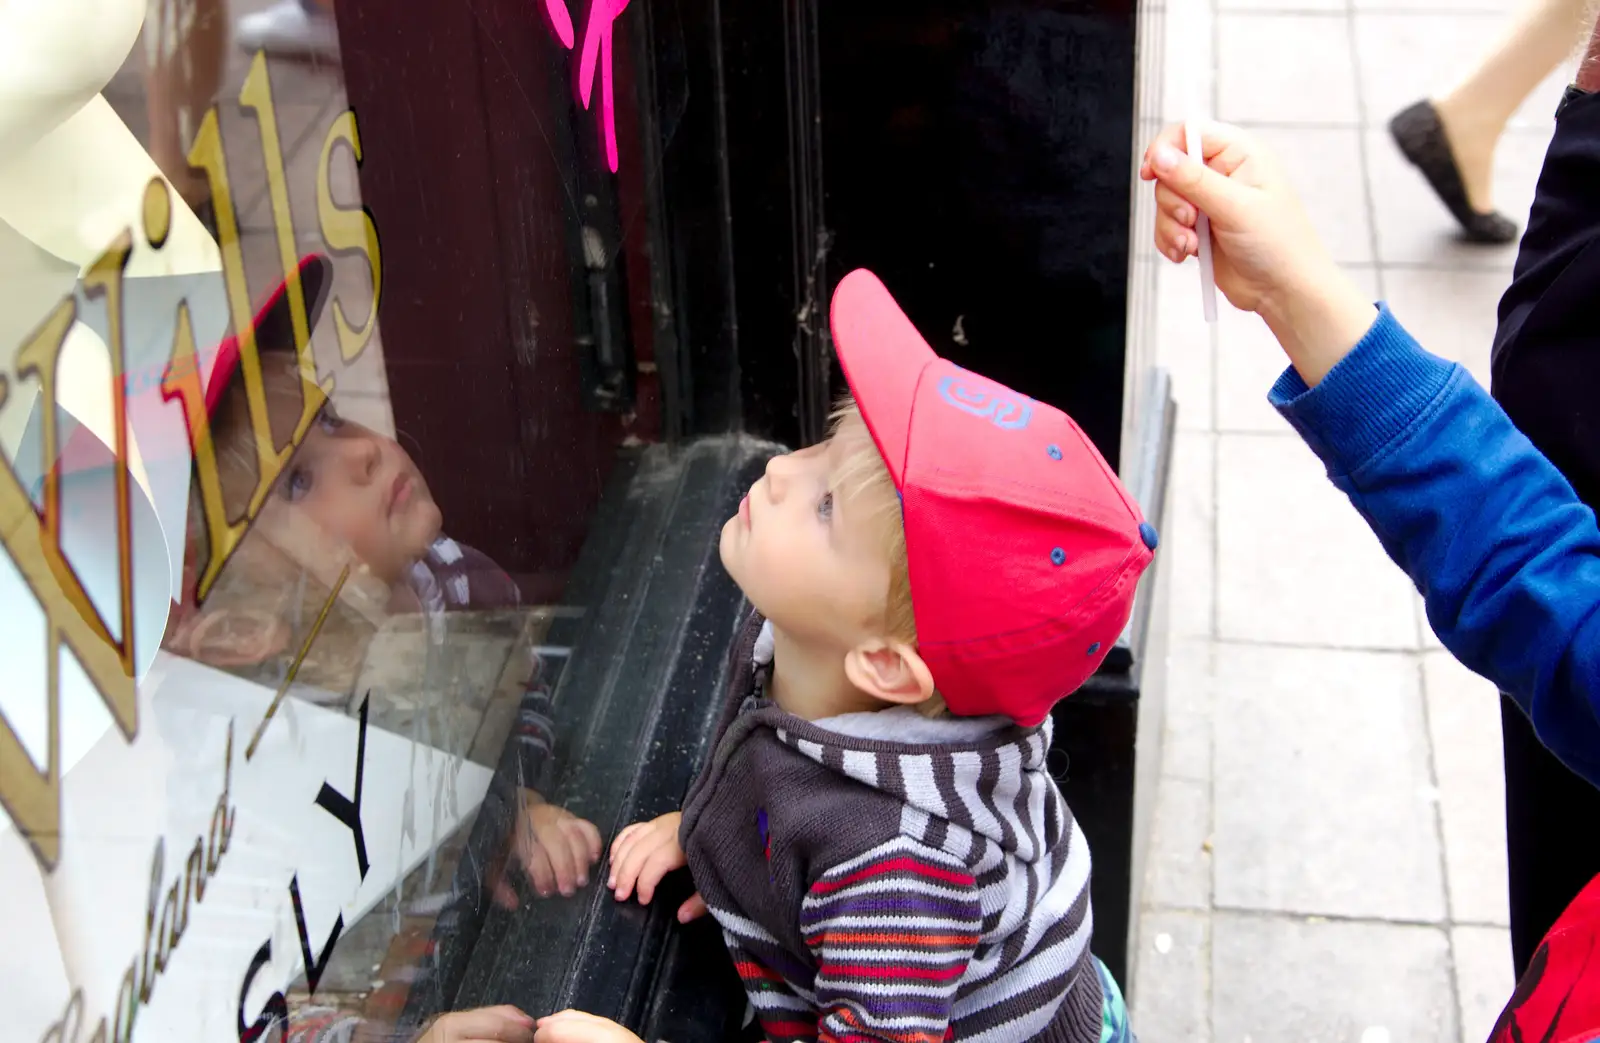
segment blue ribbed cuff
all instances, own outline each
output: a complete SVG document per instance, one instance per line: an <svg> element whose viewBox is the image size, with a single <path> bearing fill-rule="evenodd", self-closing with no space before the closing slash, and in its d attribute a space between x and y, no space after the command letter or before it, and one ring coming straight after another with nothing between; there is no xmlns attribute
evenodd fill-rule
<svg viewBox="0 0 1600 1043"><path fill-rule="evenodd" d="M1293 368L1284 371L1269 394L1269 400L1295 428L1335 475L1350 474L1363 466L1409 428L1444 388L1456 366L1424 351L1394 317L1385 304L1380 304L1377 318L1359 343L1313 389L1308 387Z"/></svg>

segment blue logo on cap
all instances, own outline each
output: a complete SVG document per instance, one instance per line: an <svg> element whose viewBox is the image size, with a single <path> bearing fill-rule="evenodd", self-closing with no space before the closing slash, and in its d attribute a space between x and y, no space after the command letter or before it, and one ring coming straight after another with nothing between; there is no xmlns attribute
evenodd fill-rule
<svg viewBox="0 0 1600 1043"><path fill-rule="evenodd" d="M1031 418L1031 403L1025 398L1006 389L989 385L970 387L962 383L960 376L945 376L938 385L938 392L946 403L966 413L988 420L997 427L1006 430L1020 430L1026 427Z"/></svg>

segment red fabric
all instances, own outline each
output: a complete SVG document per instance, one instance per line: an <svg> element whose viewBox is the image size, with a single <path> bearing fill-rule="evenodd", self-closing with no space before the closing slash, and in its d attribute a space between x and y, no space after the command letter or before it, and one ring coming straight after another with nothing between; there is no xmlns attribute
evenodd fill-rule
<svg viewBox="0 0 1600 1043"><path fill-rule="evenodd" d="M1488 1043L1590 1043L1600 1037L1600 931L1600 876L1586 886L1547 934L1493 1030Z"/></svg>
<svg viewBox="0 0 1600 1043"><path fill-rule="evenodd" d="M1137 579L1152 560L1155 536L1117 476L1079 427L1062 412L937 357L875 275L860 269L841 280L831 302L831 327L839 359L862 414L901 494L918 648L951 712L965 715L1002 714L1027 727L1041 722L1055 702L1080 687L1099 666L1129 620Z"/></svg>
<svg viewBox="0 0 1600 1043"><path fill-rule="evenodd" d="M258 336L257 350L293 350L292 325L287 295L289 283L287 279L278 284L256 313L251 326ZM299 263L296 275L300 281L305 304L308 331L314 329L324 302L332 264L323 254L305 255ZM238 336L227 337L218 347L215 362L205 389L205 402L208 415L215 415L218 404L239 366L240 356ZM259 341L263 331L273 331L272 343L264 344Z"/></svg>
<svg viewBox="0 0 1600 1043"><path fill-rule="evenodd" d="M276 285L251 322L258 334L258 351L293 351L292 321L288 304L288 279ZM65 438L55 463L61 474L72 474L112 466L114 453L86 426L79 425ZM297 269L302 287L309 331L314 329L328 295L332 266L325 254L309 254L302 258ZM214 416L224 393L239 369L240 357L237 335L230 335L217 346L209 375L204 381L204 398L208 415ZM146 464L158 464L176 459L189 460L191 452L190 435L185 424L178 444L162 444L162 439L147 437L140 439L139 446ZM131 400L133 394L126 374L121 392ZM204 366L205 353L197 353L196 365Z"/></svg>

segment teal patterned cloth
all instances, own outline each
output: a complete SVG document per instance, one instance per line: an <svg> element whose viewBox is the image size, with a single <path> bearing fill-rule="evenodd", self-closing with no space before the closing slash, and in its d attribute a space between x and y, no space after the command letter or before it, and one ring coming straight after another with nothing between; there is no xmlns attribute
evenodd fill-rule
<svg viewBox="0 0 1600 1043"><path fill-rule="evenodd" d="M1103 963L1096 958L1094 962L1100 977L1103 999L1103 1027L1099 1043L1138 1043L1130 1028L1127 1009L1119 987Z"/></svg>

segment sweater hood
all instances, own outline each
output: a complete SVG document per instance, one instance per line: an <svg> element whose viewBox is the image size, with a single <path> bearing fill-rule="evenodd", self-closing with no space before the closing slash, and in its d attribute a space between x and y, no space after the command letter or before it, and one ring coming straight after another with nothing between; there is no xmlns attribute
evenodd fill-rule
<svg viewBox="0 0 1600 1043"><path fill-rule="evenodd" d="M913 707L898 707L806 721L765 700L754 700L745 713L748 726L769 728L780 742L828 769L884 793L907 805L906 815L921 816L982 836L1026 863L1042 857L1061 828L1057 802L1048 798L1055 786L1046 769L1053 722L1048 718L1037 727L1023 728L1003 716L926 718ZM764 624L755 645L753 666L764 667L772 662L771 624ZM1010 814L995 814L990 808L1006 809Z"/></svg>

